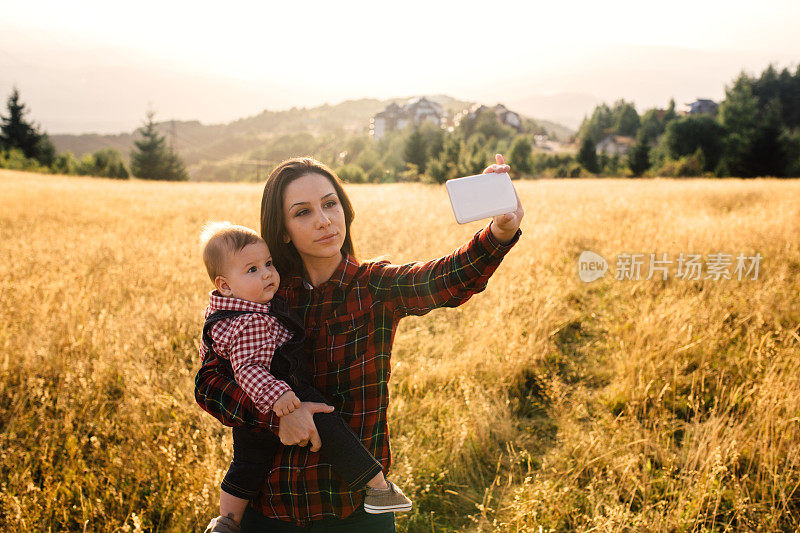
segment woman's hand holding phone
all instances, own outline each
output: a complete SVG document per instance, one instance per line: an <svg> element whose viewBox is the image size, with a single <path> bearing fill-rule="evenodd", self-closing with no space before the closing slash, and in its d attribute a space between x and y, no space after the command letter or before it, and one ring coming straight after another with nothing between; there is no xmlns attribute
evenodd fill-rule
<svg viewBox="0 0 800 533"><path fill-rule="evenodd" d="M524 215L524 211L515 189L515 194L517 197L517 209L512 212L492 217L491 227L491 231L495 238L501 243L507 243L514 237ZM509 172L511 167L505 163L504 157L500 154L496 154L496 163L485 168L483 173L502 173Z"/></svg>

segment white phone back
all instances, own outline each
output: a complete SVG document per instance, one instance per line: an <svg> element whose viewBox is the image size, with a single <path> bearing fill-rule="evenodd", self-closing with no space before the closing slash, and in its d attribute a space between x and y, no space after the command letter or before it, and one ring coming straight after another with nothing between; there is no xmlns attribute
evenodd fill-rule
<svg viewBox="0 0 800 533"><path fill-rule="evenodd" d="M449 180L445 183L456 220L460 224L491 217L515 211L517 207L517 200L514 187L509 175L505 173L486 173Z"/></svg>

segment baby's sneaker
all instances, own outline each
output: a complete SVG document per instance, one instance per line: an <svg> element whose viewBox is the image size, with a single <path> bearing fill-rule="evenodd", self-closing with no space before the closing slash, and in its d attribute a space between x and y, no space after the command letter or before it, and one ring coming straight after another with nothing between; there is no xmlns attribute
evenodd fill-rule
<svg viewBox="0 0 800 533"><path fill-rule="evenodd" d="M412 501L407 498L399 488L390 481L387 480L388 488L384 489L375 489L370 487L366 487L366 493L364 501L364 508L367 513L373 514L408 511L412 508Z"/></svg>
<svg viewBox="0 0 800 533"><path fill-rule="evenodd" d="M240 527L238 523L230 517L224 516L218 516L210 521L204 533L240 533Z"/></svg>

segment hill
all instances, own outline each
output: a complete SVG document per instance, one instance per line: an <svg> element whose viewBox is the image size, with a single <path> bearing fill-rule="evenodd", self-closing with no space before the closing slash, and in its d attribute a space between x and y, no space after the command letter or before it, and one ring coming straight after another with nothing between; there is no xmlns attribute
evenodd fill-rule
<svg viewBox="0 0 800 533"><path fill-rule="evenodd" d="M383 109L391 102L404 103L411 98L383 100L365 98L311 108L294 108L282 111L264 111L256 115L236 120L226 124L203 124L198 121L164 121L157 124L158 130L169 139L186 163L191 175L196 176L200 168L226 161L246 161L252 158L252 151L260 148L269 149L269 142L286 135L309 134L315 137L334 136L343 141L349 135L368 132L370 118ZM70 150L78 157L102 148L114 148L122 152L126 160L137 136L135 132L110 135L88 134L79 135L63 134L50 136L58 151ZM445 95L426 96L440 105L448 114L454 114L471 106L472 102L461 101ZM573 130L549 121L536 121L559 138L565 138L573 134Z"/></svg>

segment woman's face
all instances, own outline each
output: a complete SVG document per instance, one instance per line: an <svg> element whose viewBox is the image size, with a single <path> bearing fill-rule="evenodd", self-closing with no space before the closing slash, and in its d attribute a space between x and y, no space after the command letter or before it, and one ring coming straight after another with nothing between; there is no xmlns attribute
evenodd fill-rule
<svg viewBox="0 0 800 533"><path fill-rule="evenodd" d="M284 237L285 242L292 242L303 260L315 258L329 258L339 255L346 236L346 228L344 212L334 186L326 176L313 172L296 179L286 186L283 197L283 212L287 234Z"/></svg>

